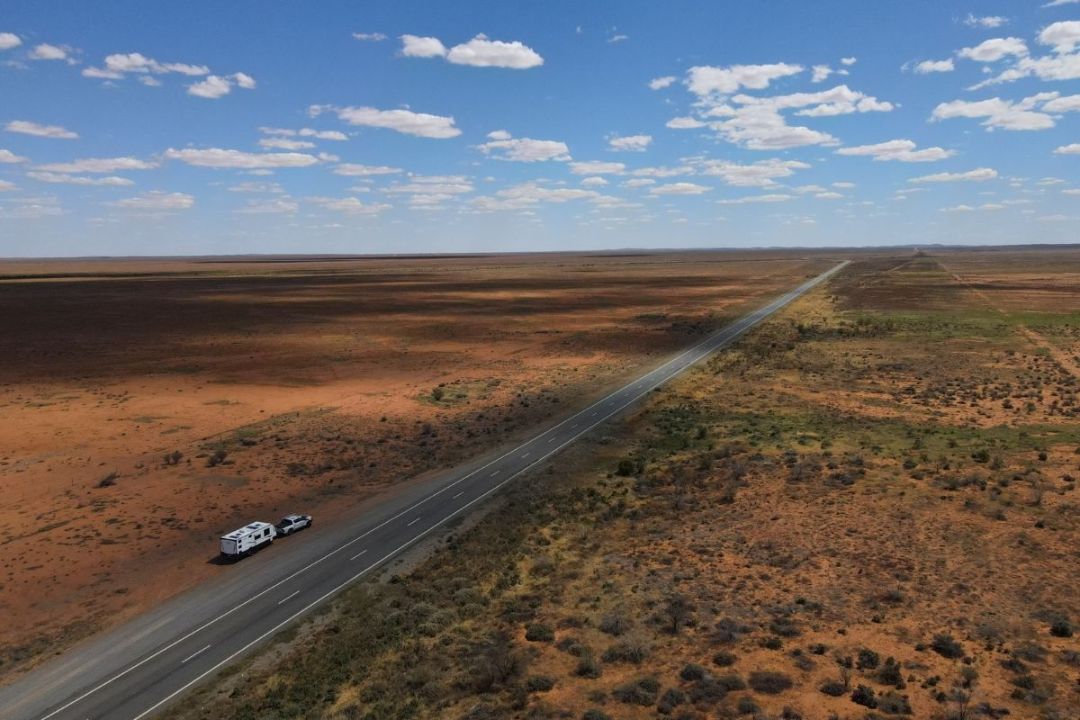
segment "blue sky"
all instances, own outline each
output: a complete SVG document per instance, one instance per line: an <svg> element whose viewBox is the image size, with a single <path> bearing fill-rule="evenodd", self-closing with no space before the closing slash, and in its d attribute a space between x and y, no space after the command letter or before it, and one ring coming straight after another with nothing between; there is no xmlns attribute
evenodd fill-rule
<svg viewBox="0 0 1080 720"><path fill-rule="evenodd" d="M541 2L97 3L6 0L0 23L0 256L47 256L337 252L344 253L506 251L646 247L705 247L1076 242L1080 218L1080 0L1017 2Z"/></svg>

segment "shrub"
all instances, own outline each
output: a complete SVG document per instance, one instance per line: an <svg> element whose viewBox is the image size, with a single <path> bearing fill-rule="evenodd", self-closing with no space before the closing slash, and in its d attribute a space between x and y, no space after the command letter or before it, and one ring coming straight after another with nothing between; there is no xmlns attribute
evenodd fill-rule
<svg viewBox="0 0 1080 720"><path fill-rule="evenodd" d="M661 697L657 709L660 714L669 714L678 706L685 702L686 696L684 692L676 688L668 688Z"/></svg>
<svg viewBox="0 0 1080 720"><path fill-rule="evenodd" d="M687 681L697 681L703 679L707 674L706 669L700 665L692 663L687 663L680 673L680 679Z"/></svg>
<svg viewBox="0 0 1080 720"><path fill-rule="evenodd" d="M880 656L875 652L865 648L859 650L858 657L856 665L859 670L872 670L878 667L880 660Z"/></svg>
<svg viewBox="0 0 1080 720"><path fill-rule="evenodd" d="M607 714L597 709L589 709L582 715L582 720L611 720L611 717Z"/></svg>
<svg viewBox="0 0 1080 720"><path fill-rule="evenodd" d="M749 697L745 697L740 698L736 706L737 712L741 715L748 715L757 714L761 708Z"/></svg>
<svg viewBox="0 0 1080 720"><path fill-rule="evenodd" d="M631 629L633 623L622 612L609 612L602 616L599 625L599 629L605 633L617 637L622 635Z"/></svg>
<svg viewBox="0 0 1080 720"><path fill-rule="evenodd" d="M713 681L719 686L730 692L742 690L746 688L746 684L738 674L728 674L714 678Z"/></svg>
<svg viewBox="0 0 1080 720"><path fill-rule="evenodd" d="M682 594L674 594L668 598L663 613L667 625L669 630L672 634L678 634L680 628L684 625L691 619L693 608L689 601Z"/></svg>
<svg viewBox="0 0 1080 720"><path fill-rule="evenodd" d="M624 459L619 461L616 472L616 474L622 477L628 477L634 475L636 465L632 460Z"/></svg>
<svg viewBox="0 0 1080 720"><path fill-rule="evenodd" d="M215 467L224 463L228 454L224 449L217 449L207 458L206 467Z"/></svg>
<svg viewBox="0 0 1080 720"><path fill-rule="evenodd" d="M97 486L99 488L107 488L116 485L116 481L119 476L118 472L113 471L98 481Z"/></svg>
<svg viewBox="0 0 1080 720"><path fill-rule="evenodd" d="M876 708L878 703L872 688L861 684L851 693L851 698L852 702L866 707L872 709Z"/></svg>
<svg viewBox="0 0 1080 720"><path fill-rule="evenodd" d="M964 650L961 644L954 639L949 633L936 634L930 646L930 647L941 656L952 659L960 658L964 656Z"/></svg>
<svg viewBox="0 0 1080 720"><path fill-rule="evenodd" d="M532 642L553 642L555 637L554 631L551 627L543 624L534 623L526 626L525 639Z"/></svg>
<svg viewBox="0 0 1080 720"><path fill-rule="evenodd" d="M882 684L891 685L900 688L904 688L905 684L900 666L893 657L888 657L877 674L877 678Z"/></svg>
<svg viewBox="0 0 1080 720"><path fill-rule="evenodd" d="M615 688L612 693L615 698L626 704L635 704L645 706L649 706L655 703L660 686L658 681L650 676L626 683Z"/></svg>
<svg viewBox="0 0 1080 720"><path fill-rule="evenodd" d="M898 694L894 692L888 692L878 698L878 709L887 714L900 715L911 715L912 711L907 697Z"/></svg>
<svg viewBox="0 0 1080 720"><path fill-rule="evenodd" d="M719 667L727 667L732 665L736 662L737 658L734 654L724 651L715 653L712 659L713 664Z"/></svg>
<svg viewBox="0 0 1080 720"><path fill-rule="evenodd" d="M778 694L791 688L793 685L791 678L782 673L771 671L755 671L750 674L749 679L749 685L755 691L764 694Z"/></svg>
<svg viewBox="0 0 1080 720"><path fill-rule="evenodd" d="M1073 629L1070 622L1063 619L1053 623L1050 629L1050 634L1056 637L1065 638L1073 637Z"/></svg>
<svg viewBox="0 0 1080 720"><path fill-rule="evenodd" d="M432 399L437 402L442 400L445 394L444 387L438 386L432 389L431 394Z"/></svg>
<svg viewBox="0 0 1080 720"><path fill-rule="evenodd" d="M844 695L847 690L846 686L841 681L827 681L820 687L820 691L825 694L834 697L838 697Z"/></svg>
<svg viewBox="0 0 1080 720"><path fill-rule="evenodd" d="M591 650L584 648L574 672L577 676L590 679L595 679L601 676L601 669L594 656Z"/></svg>
<svg viewBox="0 0 1080 720"><path fill-rule="evenodd" d="M614 644L607 648L601 657L604 662L613 663L623 662L635 664L640 664L646 657L648 653L647 649L639 642L627 641L623 641Z"/></svg>
<svg viewBox="0 0 1080 720"><path fill-rule="evenodd" d="M555 683L554 679L547 676L537 675L528 678L526 684L528 691L533 692L546 692L554 688Z"/></svg>

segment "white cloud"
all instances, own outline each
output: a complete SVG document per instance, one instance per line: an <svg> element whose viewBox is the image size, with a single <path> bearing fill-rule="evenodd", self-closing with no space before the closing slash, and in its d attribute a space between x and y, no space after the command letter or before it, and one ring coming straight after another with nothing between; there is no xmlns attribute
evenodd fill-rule
<svg viewBox="0 0 1080 720"><path fill-rule="evenodd" d="M39 166L38 170L62 173L110 173L120 171L143 170L152 169L158 167L156 163L125 156L112 158L95 158L79 159L69 162L51 163Z"/></svg>
<svg viewBox="0 0 1080 720"><path fill-rule="evenodd" d="M385 166L371 166L359 164L346 163L341 164L334 168L333 172L338 175L354 177L364 177L381 175L396 174L402 172L400 168Z"/></svg>
<svg viewBox="0 0 1080 720"><path fill-rule="evenodd" d="M987 40L974 47L960 49L957 54L961 57L970 59L979 62L988 63L995 62L1009 56L1022 57L1028 54L1027 46L1022 39L1013 37L995 38Z"/></svg>
<svg viewBox="0 0 1080 720"><path fill-rule="evenodd" d="M599 176L590 176L582 179L580 184L587 187L601 187L609 184L607 180Z"/></svg>
<svg viewBox="0 0 1080 720"><path fill-rule="evenodd" d="M618 151L645 151L653 139L652 136L643 134L627 136L616 136L609 139L609 146L611 150Z"/></svg>
<svg viewBox="0 0 1080 720"><path fill-rule="evenodd" d="M907 181L910 183L929 183L962 182L968 181L973 182L979 182L991 180L998 177L998 172L990 168L976 168L978 169L960 173L941 173L911 178Z"/></svg>
<svg viewBox="0 0 1080 720"><path fill-rule="evenodd" d="M42 125L29 121L15 120L17 121L10 121L6 126L7 131L39 137L59 139L75 139L79 137L77 133L55 125Z"/></svg>
<svg viewBox="0 0 1080 720"><path fill-rule="evenodd" d="M366 204L354 197L339 198L321 197L314 197L309 199L314 203L326 209L335 211L350 215L375 215L391 208L389 204Z"/></svg>
<svg viewBox="0 0 1080 720"><path fill-rule="evenodd" d="M876 161L925 162L933 162L949 158L956 153L951 150L946 150L940 147L931 147L916 151L916 143L910 140L898 139L875 144L841 148L836 151L837 154L848 156L870 156Z"/></svg>
<svg viewBox="0 0 1080 720"><path fill-rule="evenodd" d="M400 133L429 138L444 139L460 136L461 132L454 124L454 118L401 109L391 110L381 110L370 107L348 107L340 108L329 106L310 106L309 113L313 118L325 111L334 112L340 120L354 126L363 126L389 129Z"/></svg>
<svg viewBox="0 0 1080 720"><path fill-rule="evenodd" d="M209 74L209 68L205 66L182 63L162 63L138 53L129 53L125 54L113 54L105 57L105 68L86 68L83 72L83 76L105 79L120 79L124 73L145 73L162 74L175 73L195 77Z"/></svg>
<svg viewBox="0 0 1080 720"><path fill-rule="evenodd" d="M1074 143L1058 147L1054 151L1055 154L1071 154L1080 155L1080 143Z"/></svg>
<svg viewBox="0 0 1080 720"><path fill-rule="evenodd" d="M1073 4L1080 2L1080 0L1051 0L1051 1L1041 6L1044 8L1048 8Z"/></svg>
<svg viewBox="0 0 1080 720"><path fill-rule="evenodd" d="M69 57L68 52L68 48L45 43L36 45L28 54L27 57L32 60L41 61L48 61L67 60Z"/></svg>
<svg viewBox="0 0 1080 720"><path fill-rule="evenodd" d="M468 42L454 46L448 51L446 58L450 63L480 67L493 67L513 69L527 69L543 65L543 58L533 50L519 41L508 42L489 39L481 33Z"/></svg>
<svg viewBox="0 0 1080 720"><path fill-rule="evenodd" d="M190 209L195 203L195 198L188 194L178 192L168 193L160 191L153 191L142 195L117 201L113 204L119 207L127 209L161 211Z"/></svg>
<svg viewBox="0 0 1080 720"><path fill-rule="evenodd" d="M660 185L650 188L649 194L654 196L669 195L699 195L712 190L710 187L688 182L677 182L668 184Z"/></svg>
<svg viewBox="0 0 1080 720"><path fill-rule="evenodd" d="M20 163L28 161L28 158L17 155L11 151L6 149L0 149L0 164L11 164Z"/></svg>
<svg viewBox="0 0 1080 720"><path fill-rule="evenodd" d="M629 39L629 36L625 34L614 34L606 41L610 44L616 43L623 42Z"/></svg>
<svg viewBox="0 0 1080 720"><path fill-rule="evenodd" d="M754 196L747 196L735 199L725 199L716 201L718 204L727 205L785 202L793 199L793 196L787 194L771 193Z"/></svg>
<svg viewBox="0 0 1080 720"><path fill-rule="evenodd" d="M817 117L868 112L887 112L895 109L892 104L853 90L843 84L829 90L813 93L798 93L769 97L759 97L740 94L730 99L734 106L719 102L705 113L710 117L725 118L709 124L727 141L753 150L774 150L810 145L835 145L839 142L829 134L806 127L789 125L780 111L801 108L795 115Z"/></svg>
<svg viewBox="0 0 1080 720"><path fill-rule="evenodd" d="M628 188L639 188L654 185L656 181L650 178L635 178L623 182L621 185Z"/></svg>
<svg viewBox="0 0 1080 720"><path fill-rule="evenodd" d="M0 180L0 192L7 191L12 191L18 188L16 185L10 181Z"/></svg>
<svg viewBox="0 0 1080 720"><path fill-rule="evenodd" d="M237 210L236 212L246 214L293 214L299 210L299 204L293 199L286 197L268 199L266 200L257 200L249 201L244 207Z"/></svg>
<svg viewBox="0 0 1080 720"><path fill-rule="evenodd" d="M478 34L471 41L448 48L436 37L424 37L406 34L401 36L402 44L401 54L407 57L429 58L442 57L451 63L479 67L493 67L515 69L526 69L543 65L543 58L533 50L519 41L508 42L488 39L484 34Z"/></svg>
<svg viewBox="0 0 1080 720"><path fill-rule="evenodd" d="M1044 45L1052 46L1054 51L1058 53L1069 53L1074 51L1080 43L1080 21L1068 21L1056 22L1043 29L1038 36L1039 42Z"/></svg>
<svg viewBox="0 0 1080 720"><path fill-rule="evenodd" d="M400 38L403 44L401 52L403 56L410 57L428 58L433 57L445 57L447 50L441 41L433 37L425 37L408 34L403 34Z"/></svg>
<svg viewBox="0 0 1080 720"><path fill-rule="evenodd" d="M276 153L252 153L238 150L215 148L177 150L170 147L164 154L164 158L182 161L190 165L202 167L240 169L252 170L310 166L319 162L319 158L308 154L292 152Z"/></svg>
<svg viewBox="0 0 1080 720"><path fill-rule="evenodd" d="M735 65L726 67L700 66L691 67L688 72L687 85L691 92L702 97L716 94L725 95L737 92L740 88L757 89L764 89L775 79L797 74L803 71L803 66L784 63L758 65Z"/></svg>
<svg viewBox="0 0 1080 720"><path fill-rule="evenodd" d="M914 71L917 74L941 73L954 71L955 67L952 58L937 61L933 60L928 60L920 62L915 66Z"/></svg>
<svg viewBox="0 0 1080 720"><path fill-rule="evenodd" d="M310 128L303 128L299 130L269 127L263 126L258 129L265 135L290 137L307 137L323 140L345 141L349 137L340 131L317 130Z"/></svg>
<svg viewBox="0 0 1080 720"><path fill-rule="evenodd" d="M1005 209L1005 205L997 203L985 203L976 207L965 204L961 204L956 206L941 208L940 212L957 213L962 213L973 212L978 210L985 211L993 211Z"/></svg>
<svg viewBox="0 0 1080 720"><path fill-rule="evenodd" d="M8 32L0 32L0 51L12 49L21 45L22 42L18 35Z"/></svg>
<svg viewBox="0 0 1080 720"><path fill-rule="evenodd" d="M841 63L846 66L850 66L856 64L858 58L854 57L845 57L841 59Z"/></svg>
<svg viewBox="0 0 1080 720"><path fill-rule="evenodd" d="M705 123L692 117L677 117L670 120L666 123L666 127L673 129L694 129L704 127Z"/></svg>
<svg viewBox="0 0 1080 720"><path fill-rule="evenodd" d="M816 65L812 67L812 76L811 81L814 83L819 83L825 81L834 71L827 65Z"/></svg>
<svg viewBox="0 0 1080 720"><path fill-rule="evenodd" d="M969 12L967 16L962 22L969 27L979 27L992 29L1000 26L1008 22L1007 18L999 16L988 16L978 17Z"/></svg>
<svg viewBox="0 0 1080 720"><path fill-rule="evenodd" d="M1075 95L1058 97L1047 102L1042 106L1042 110L1046 112L1071 112L1080 111L1080 94Z"/></svg>
<svg viewBox="0 0 1080 720"><path fill-rule="evenodd" d="M210 75L201 81L188 86L187 94L208 99L217 99L230 93L234 85L244 89L254 89L256 85L254 79L243 73L236 73L227 77Z"/></svg>
<svg viewBox="0 0 1080 720"><path fill-rule="evenodd" d="M386 40L388 36L383 33L379 32L366 33L360 32L355 32L351 35L359 41L372 42L380 42Z"/></svg>
<svg viewBox="0 0 1080 720"><path fill-rule="evenodd" d="M530 138L514 138L504 131L496 131L488 136L494 135L498 137L475 147L486 155L502 160L525 162L556 161L570 161L569 147L563 142L550 140L538 140Z"/></svg>
<svg viewBox="0 0 1080 720"><path fill-rule="evenodd" d="M741 164L724 160L702 160L698 164L702 175L720 177L727 185L742 187L768 187L776 184L775 180L792 176L796 170L807 169L811 166L805 162L790 160L771 159L748 164Z"/></svg>
<svg viewBox="0 0 1080 720"><path fill-rule="evenodd" d="M85 186L109 186L116 187L134 185L133 181L126 178L115 176L108 176L97 178L88 177L83 175L76 175L64 173L34 171L26 173L28 177L41 182L56 184L67 184Z"/></svg>
<svg viewBox="0 0 1080 720"><path fill-rule="evenodd" d="M672 85L677 79L675 76L665 76L661 77L655 78L648 83L648 87L652 90L658 90L666 88Z"/></svg>
<svg viewBox="0 0 1080 720"><path fill-rule="evenodd" d="M932 120L939 120L957 118L986 118L982 125L990 130L1001 129L1020 131L1046 129L1055 126L1054 118L1046 113L1037 111L1039 105L1058 97L1057 93L1043 93L1026 98L1016 103L1004 100L997 97L979 101L957 100L939 104L932 113Z"/></svg>
<svg viewBox="0 0 1080 720"><path fill-rule="evenodd" d="M315 143L309 141L292 139L284 137L273 137L269 138L261 138L257 143L262 147L270 149L295 150L302 150L316 147Z"/></svg>
<svg viewBox="0 0 1080 720"><path fill-rule="evenodd" d="M840 189L852 189L856 187L856 183L839 181L831 183L832 187Z"/></svg>
<svg viewBox="0 0 1080 720"><path fill-rule="evenodd" d="M488 196L475 198L469 204L478 211L485 212L508 210L518 210L531 207L543 202L560 203L583 199L595 200L604 197L595 191L576 188L548 188L534 182L530 182L506 188L495 193L495 197Z"/></svg>
<svg viewBox="0 0 1080 720"><path fill-rule="evenodd" d="M570 169L572 173L580 175L596 175L619 174L625 171L625 164L617 162L593 161L570 162Z"/></svg>
<svg viewBox="0 0 1080 720"><path fill-rule="evenodd" d="M434 176L410 175L405 183L395 183L383 190L383 192L394 194L408 194L453 196L473 192L474 187L467 177L458 175L452 176Z"/></svg>
<svg viewBox="0 0 1080 720"><path fill-rule="evenodd" d="M273 182L265 182L245 181L237 184L228 188L229 192L252 193L270 193L277 194L285 192L280 184Z"/></svg>
<svg viewBox="0 0 1080 720"><path fill-rule="evenodd" d="M840 199L846 197L840 193L829 191L815 193L814 196L817 199L831 200Z"/></svg>

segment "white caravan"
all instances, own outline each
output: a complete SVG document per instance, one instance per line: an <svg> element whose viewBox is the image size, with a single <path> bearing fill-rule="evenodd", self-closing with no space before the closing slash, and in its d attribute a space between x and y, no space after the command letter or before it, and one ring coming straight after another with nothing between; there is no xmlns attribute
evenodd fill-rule
<svg viewBox="0 0 1080 720"><path fill-rule="evenodd" d="M272 543L276 534L274 526L269 523L257 521L222 536L220 540L220 549L222 556L232 559L242 557L265 545Z"/></svg>

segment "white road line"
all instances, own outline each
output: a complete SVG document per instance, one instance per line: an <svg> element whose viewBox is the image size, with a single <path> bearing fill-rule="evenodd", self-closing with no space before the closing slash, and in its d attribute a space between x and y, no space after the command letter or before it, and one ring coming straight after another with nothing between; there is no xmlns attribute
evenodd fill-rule
<svg viewBox="0 0 1080 720"><path fill-rule="evenodd" d="M502 471L500 470L496 470L491 473L490 473L489 477L494 477L500 473Z"/></svg>
<svg viewBox="0 0 1080 720"><path fill-rule="evenodd" d="M368 552L368 551L369 550L366 549L362 550L358 553L350 558L350 560L354 560L362 556Z"/></svg>
<svg viewBox="0 0 1080 720"><path fill-rule="evenodd" d="M549 444L556 441L558 439L557 436L552 436L549 440L548 442Z"/></svg>
<svg viewBox="0 0 1080 720"><path fill-rule="evenodd" d="M180 643L214 624L274 589L397 519L430 500L512 454L523 446L519 445L481 467L448 484L312 562L156 651L44 716L39 720L47 720L123 677ZM851 262L846 260L830 270L804 283L780 298L739 323L716 332L697 345L687 349L646 374L647 378L674 364L710 343L716 343L723 338L713 349L741 335L743 331L833 275ZM240 654L354 580L365 574L370 567L307 606L265 635L261 636L214 667L133 719L139 720ZM551 432L609 399L603 398L556 424L538 436ZM487 496L520 474L520 470L465 505L442 522ZM391 556L438 526L434 525L386 557ZM578 433L548 454L551 455L584 433ZM630 401L613 412L617 412L648 392L637 395ZM586 428L591 430L598 422ZM624 388L608 396L620 393ZM680 367L689 367L692 362Z"/></svg>
<svg viewBox="0 0 1080 720"><path fill-rule="evenodd" d="M212 646L208 643L207 645L181 661L181 664L185 664L192 659L204 652Z"/></svg>
<svg viewBox="0 0 1080 720"><path fill-rule="evenodd" d="M411 521L407 524L407 527L411 527L421 519L421 517L417 517Z"/></svg>
<svg viewBox="0 0 1080 720"><path fill-rule="evenodd" d="M278 601L278 605L283 604L293 597L299 594L300 590L293 591L294 592Z"/></svg>
<svg viewBox="0 0 1080 720"><path fill-rule="evenodd" d="M460 491L450 499L454 500L458 498L464 494L464 491Z"/></svg>
<svg viewBox="0 0 1080 720"><path fill-rule="evenodd" d="M521 456L523 459L528 458L531 453L530 452L526 452L521 455Z"/></svg>

